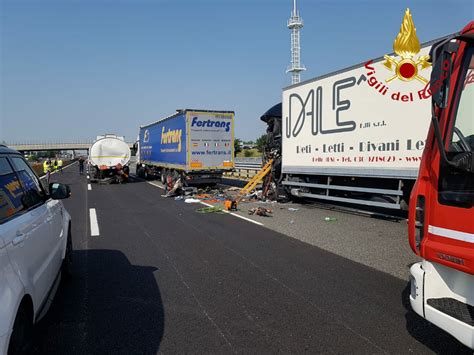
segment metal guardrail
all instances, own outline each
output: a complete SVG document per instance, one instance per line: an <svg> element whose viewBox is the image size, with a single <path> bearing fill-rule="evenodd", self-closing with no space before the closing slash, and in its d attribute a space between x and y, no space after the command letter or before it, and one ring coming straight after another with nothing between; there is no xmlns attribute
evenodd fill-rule
<svg viewBox="0 0 474 355"><path fill-rule="evenodd" d="M259 157L236 157L234 160L236 164L242 164L249 163L254 164L252 163L257 163L261 164L262 162L262 158L261 156Z"/></svg>
<svg viewBox="0 0 474 355"><path fill-rule="evenodd" d="M242 179L250 179L254 176L262 169L262 164L260 159L260 162L251 162L247 161L243 162L240 162L236 160L235 164L235 168L233 172L226 173L225 176L230 177L232 177Z"/></svg>

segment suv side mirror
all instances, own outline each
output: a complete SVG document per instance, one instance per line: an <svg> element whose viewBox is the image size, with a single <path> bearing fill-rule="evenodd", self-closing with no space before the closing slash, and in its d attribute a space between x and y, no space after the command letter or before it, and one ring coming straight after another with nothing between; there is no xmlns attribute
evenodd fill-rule
<svg viewBox="0 0 474 355"><path fill-rule="evenodd" d="M49 193L52 199L65 199L69 197L70 197L71 193L70 188L68 185L59 183L50 183L49 186Z"/></svg>

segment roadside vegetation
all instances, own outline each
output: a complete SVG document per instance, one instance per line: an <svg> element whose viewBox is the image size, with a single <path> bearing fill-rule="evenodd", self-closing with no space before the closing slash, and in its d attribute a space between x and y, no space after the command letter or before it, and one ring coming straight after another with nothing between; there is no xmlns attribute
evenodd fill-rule
<svg viewBox="0 0 474 355"><path fill-rule="evenodd" d="M259 149L244 149L235 156L238 157L261 157L262 153L257 150Z"/></svg>
<svg viewBox="0 0 474 355"><path fill-rule="evenodd" d="M237 138L234 141L234 151L236 157L261 157L266 141L267 134L262 134L255 142L251 141L243 141Z"/></svg>

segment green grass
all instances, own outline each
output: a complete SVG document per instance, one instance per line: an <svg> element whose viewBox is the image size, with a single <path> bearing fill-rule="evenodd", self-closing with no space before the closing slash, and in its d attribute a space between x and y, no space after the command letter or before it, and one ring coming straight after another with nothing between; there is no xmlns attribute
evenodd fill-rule
<svg viewBox="0 0 474 355"><path fill-rule="evenodd" d="M247 149L245 150L240 151L242 152L237 153L237 157L261 157L262 155L263 154L256 149Z"/></svg>

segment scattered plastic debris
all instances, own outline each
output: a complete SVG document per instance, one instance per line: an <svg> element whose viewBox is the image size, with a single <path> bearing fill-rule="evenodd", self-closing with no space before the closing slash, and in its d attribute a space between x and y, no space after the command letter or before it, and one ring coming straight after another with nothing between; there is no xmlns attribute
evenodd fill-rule
<svg viewBox="0 0 474 355"><path fill-rule="evenodd" d="M183 187L182 190L184 194L185 195L187 196L196 194L197 192L197 188L195 187Z"/></svg>
<svg viewBox="0 0 474 355"><path fill-rule="evenodd" d="M251 198L254 198L259 200L263 199L263 191L261 190L257 190L255 191L247 197Z"/></svg>
<svg viewBox="0 0 474 355"><path fill-rule="evenodd" d="M184 202L187 203L200 203L201 201L202 200L191 198L186 198Z"/></svg>
<svg viewBox="0 0 474 355"><path fill-rule="evenodd" d="M238 206L237 201L236 201L231 198L224 200L224 206L226 210L231 211L236 211Z"/></svg>
<svg viewBox="0 0 474 355"><path fill-rule="evenodd" d="M198 212L205 213L223 211L237 211L238 207L242 207L239 203L256 203L264 206L250 209L249 214L264 216L268 216L273 213L272 209L266 207L265 205L271 204L276 207L276 200L269 199L265 191L258 187L250 192L242 193L242 188L234 186L232 187L224 187L221 185L216 186L194 187L186 186L185 179L179 175L176 179L169 177L165 184L167 192L162 197L172 197L177 201L183 201L186 203L194 203L205 202L217 206L218 210L213 210L203 209ZM298 211L298 208L290 208L287 210L295 212Z"/></svg>
<svg viewBox="0 0 474 355"><path fill-rule="evenodd" d="M337 219L333 217L326 217L323 219L327 222L337 221Z"/></svg>
<svg viewBox="0 0 474 355"><path fill-rule="evenodd" d="M288 208L288 211L295 212L299 210L298 208Z"/></svg>

